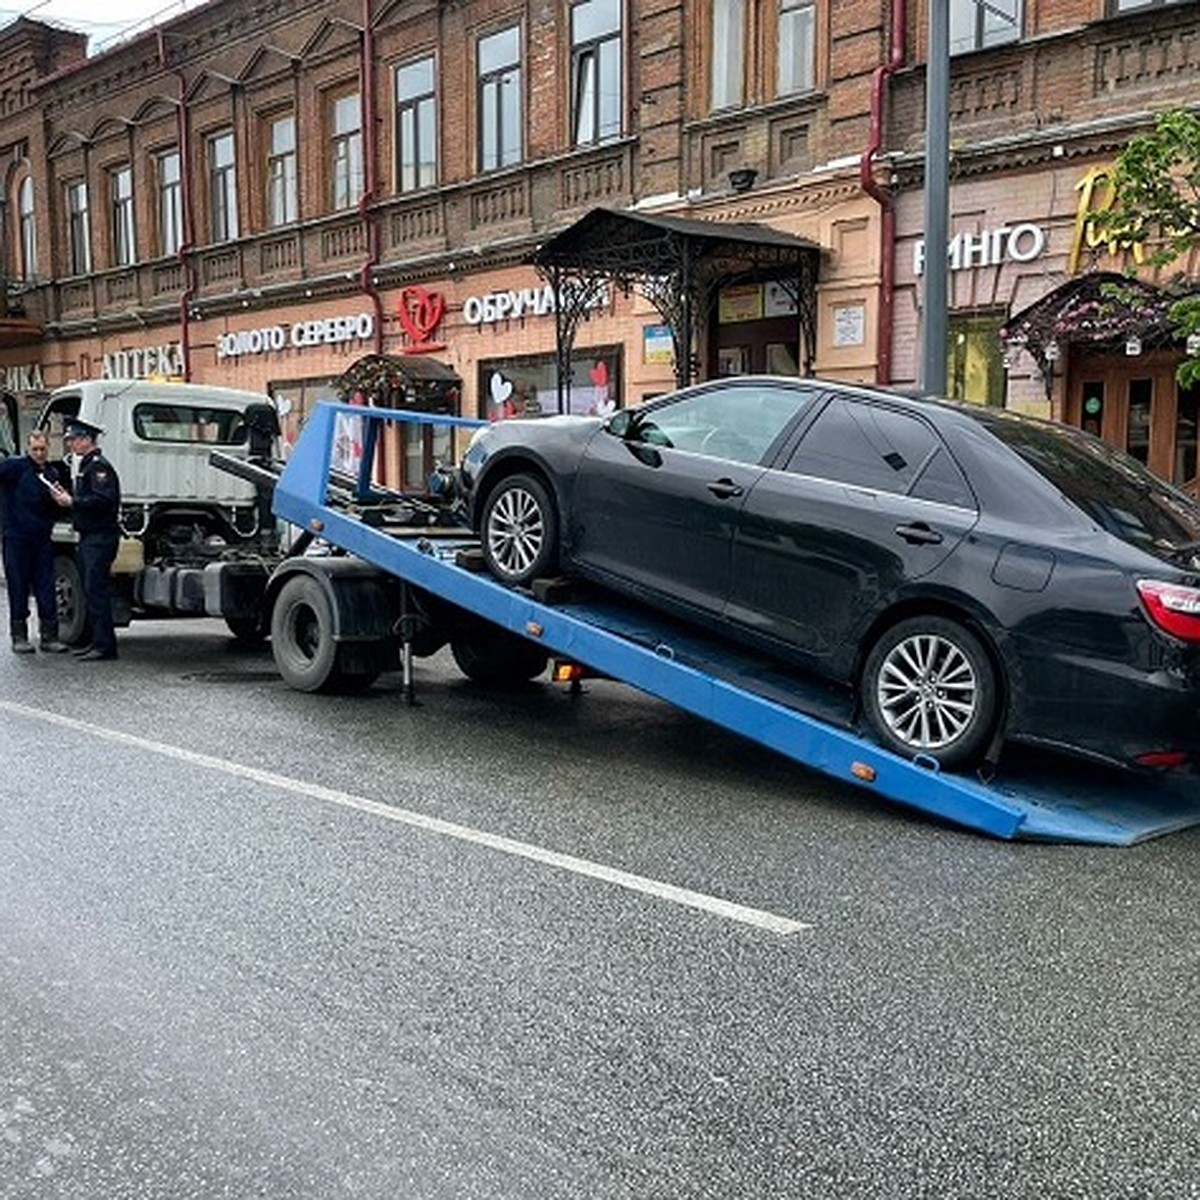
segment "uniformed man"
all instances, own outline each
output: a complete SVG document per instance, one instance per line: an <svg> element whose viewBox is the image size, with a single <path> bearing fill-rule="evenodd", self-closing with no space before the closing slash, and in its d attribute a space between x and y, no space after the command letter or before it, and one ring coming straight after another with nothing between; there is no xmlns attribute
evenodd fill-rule
<svg viewBox="0 0 1200 1200"><path fill-rule="evenodd" d="M86 606L92 631L91 646L76 654L80 661L100 661L117 659L117 650L112 611L111 569L119 544L120 486L116 471L95 443L103 432L98 426L73 418L65 424L64 437L77 462L73 497L63 491L54 496L59 504L72 509L74 527L79 537L78 557Z"/></svg>
<svg viewBox="0 0 1200 1200"><path fill-rule="evenodd" d="M55 491L70 492L70 474L64 462L49 460L49 434L42 429L28 434L26 455L0 460L0 488L5 514L3 561L9 605L11 642L14 653L34 653L28 626L30 595L35 599L39 622L39 643L44 653L63 653L70 648L59 640L54 578L52 528L59 510Z"/></svg>

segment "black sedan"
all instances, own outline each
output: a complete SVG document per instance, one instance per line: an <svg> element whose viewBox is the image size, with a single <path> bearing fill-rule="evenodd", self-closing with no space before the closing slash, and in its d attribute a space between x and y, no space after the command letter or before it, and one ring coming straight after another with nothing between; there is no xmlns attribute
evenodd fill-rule
<svg viewBox="0 0 1200 1200"><path fill-rule="evenodd" d="M515 586L558 573L578 575L710 628L800 668L857 689L862 713L879 742L904 756L926 755L946 766L974 765L1009 739L1058 747L1126 765L1178 768L1200 753L1200 506L1125 456L1078 430L1002 411L811 380L745 377L702 384L602 418L563 416L501 421L477 432L464 459L463 474L487 566L498 579Z"/></svg>

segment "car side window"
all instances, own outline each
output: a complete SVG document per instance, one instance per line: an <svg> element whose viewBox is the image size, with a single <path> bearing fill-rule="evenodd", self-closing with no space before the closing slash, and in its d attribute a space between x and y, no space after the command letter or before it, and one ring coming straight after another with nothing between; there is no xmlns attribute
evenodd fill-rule
<svg viewBox="0 0 1200 1200"><path fill-rule="evenodd" d="M747 385L720 387L686 395L668 403L656 406L632 423L629 437L652 444L742 463L758 464L792 422L813 403L816 393L813 389Z"/></svg>
<svg viewBox="0 0 1200 1200"><path fill-rule="evenodd" d="M878 404L835 396L818 416L797 447L786 469L790 472L824 478L891 493L920 495L930 499L943 499L940 495L929 494L951 485L946 475L958 471L931 429L918 418Z"/></svg>

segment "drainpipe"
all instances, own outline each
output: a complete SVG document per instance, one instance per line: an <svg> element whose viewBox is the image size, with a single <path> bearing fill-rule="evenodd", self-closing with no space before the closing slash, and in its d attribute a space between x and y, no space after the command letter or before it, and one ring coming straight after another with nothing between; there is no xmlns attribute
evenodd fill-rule
<svg viewBox="0 0 1200 1200"><path fill-rule="evenodd" d="M907 22L907 0L891 0L888 56L887 61L874 69L871 84L869 139L860 159L860 183L863 190L879 204L881 212L881 251L879 312L877 331L878 364L877 383L885 384L891 383L894 312L896 222L891 192L875 178L874 165L882 144L885 90L888 78L905 64L905 41Z"/></svg>
<svg viewBox="0 0 1200 1200"><path fill-rule="evenodd" d="M183 227L182 240L177 252L177 257L186 281L179 303L180 345L184 382L191 380L190 343L191 304L196 292L195 271L189 259L194 249L194 226L193 221L191 159L186 104L186 83L182 70L168 65L164 33L161 27L156 32L159 62L162 69L177 78L177 125L180 160L180 179Z"/></svg>
<svg viewBox="0 0 1200 1200"><path fill-rule="evenodd" d="M378 190L378 140L376 122L374 47L369 0L362 0L362 54L360 74L364 130L363 142L365 185L358 204L358 213L365 226L367 243L367 255L360 269L359 279L360 289L371 301L374 312L373 350L377 354L382 353L383 335L383 304L372 277L379 260L380 235L377 221L370 211Z"/></svg>

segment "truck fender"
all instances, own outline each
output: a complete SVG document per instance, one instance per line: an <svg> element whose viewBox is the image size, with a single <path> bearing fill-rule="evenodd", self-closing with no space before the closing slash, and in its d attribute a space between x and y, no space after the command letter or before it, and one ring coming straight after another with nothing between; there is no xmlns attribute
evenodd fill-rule
<svg viewBox="0 0 1200 1200"><path fill-rule="evenodd" d="M317 581L329 599L332 615L333 637L336 642L377 642L394 638L397 615L393 589L389 576L363 561L352 557L298 557L281 563L268 582L264 613L270 614L281 589L288 580L298 575L305 575Z"/></svg>

